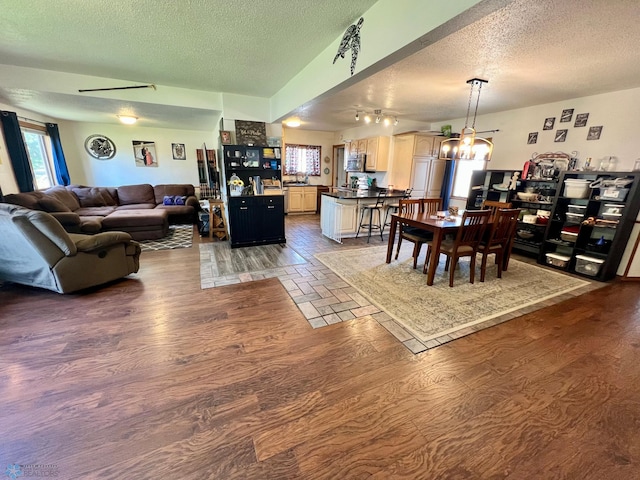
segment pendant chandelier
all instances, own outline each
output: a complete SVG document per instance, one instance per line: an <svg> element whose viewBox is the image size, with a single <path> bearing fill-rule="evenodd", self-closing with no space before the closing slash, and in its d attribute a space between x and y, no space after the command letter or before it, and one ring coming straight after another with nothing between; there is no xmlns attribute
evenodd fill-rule
<svg viewBox="0 0 640 480"><path fill-rule="evenodd" d="M475 124L482 85L489 81L476 78L467 81L466 83L471 85L467 112L464 126L459 137L447 139L441 142L442 157L450 159L490 160L494 143L484 138L476 136ZM475 107L472 124L469 127L469 120L472 101L477 86L477 94Z"/></svg>

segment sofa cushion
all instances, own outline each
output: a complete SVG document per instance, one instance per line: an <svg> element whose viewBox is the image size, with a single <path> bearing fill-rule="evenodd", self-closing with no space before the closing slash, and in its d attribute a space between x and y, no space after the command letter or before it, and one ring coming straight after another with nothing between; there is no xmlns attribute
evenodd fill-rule
<svg viewBox="0 0 640 480"><path fill-rule="evenodd" d="M157 185L153 187L155 194L155 204L162 204L165 196L184 196L186 197L195 195L195 191L193 185L187 184L165 184L161 185Z"/></svg>
<svg viewBox="0 0 640 480"><path fill-rule="evenodd" d="M144 204L139 204L121 205L117 207L116 206L116 211L125 210L155 209L156 205L151 203L146 203Z"/></svg>
<svg viewBox="0 0 640 480"><path fill-rule="evenodd" d="M116 207L110 206L103 206L101 207L86 207L80 208L74 212L81 216L100 216L104 217L110 214L116 210Z"/></svg>
<svg viewBox="0 0 640 480"><path fill-rule="evenodd" d="M47 189L44 192L46 195L56 199L63 203L65 205L72 211L74 211L80 208L80 204L75 194L62 186L58 186Z"/></svg>
<svg viewBox="0 0 640 480"><path fill-rule="evenodd" d="M78 198L81 207L102 207L107 205L106 199L103 195L101 189L94 187L80 187L73 189L73 193L75 193Z"/></svg>
<svg viewBox="0 0 640 480"><path fill-rule="evenodd" d="M119 205L144 204L151 204L162 203L162 196L159 202L156 202L156 200L153 187L149 184L140 184L138 185L132 185L122 186L118 188L118 195Z"/></svg>
<svg viewBox="0 0 640 480"><path fill-rule="evenodd" d="M102 229L102 224L103 216L80 216L80 232L88 234L94 234L100 232Z"/></svg>
<svg viewBox="0 0 640 480"><path fill-rule="evenodd" d="M39 202L45 195L41 192L35 191L37 192L29 192L14 194L10 194L4 195L4 202L10 204L16 205L32 210L43 210Z"/></svg>
<svg viewBox="0 0 640 480"><path fill-rule="evenodd" d="M38 200L39 206L46 212L71 212L71 210L63 203L59 200L53 197L48 196L44 196Z"/></svg>

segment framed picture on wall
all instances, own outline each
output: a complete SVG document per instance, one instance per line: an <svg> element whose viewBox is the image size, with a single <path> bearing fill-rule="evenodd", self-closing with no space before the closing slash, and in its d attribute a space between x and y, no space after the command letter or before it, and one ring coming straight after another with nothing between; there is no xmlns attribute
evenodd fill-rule
<svg viewBox="0 0 640 480"><path fill-rule="evenodd" d="M220 131L220 133L221 143L224 145L228 145L232 144L231 133L230 131Z"/></svg>
<svg viewBox="0 0 640 480"><path fill-rule="evenodd" d="M582 127L586 126L589 115L589 113L582 113L576 115L575 124L574 122L574 127Z"/></svg>
<svg viewBox="0 0 640 480"><path fill-rule="evenodd" d="M545 119L543 127L543 130L552 130L554 126L556 118L554 117L549 117Z"/></svg>
<svg viewBox="0 0 640 480"><path fill-rule="evenodd" d="M173 159L176 160L186 160L186 152L185 145L180 143L172 143L172 151Z"/></svg>
<svg viewBox="0 0 640 480"><path fill-rule="evenodd" d="M150 141L142 141L132 140L135 164L139 167L158 167L158 160L156 152L155 143Z"/></svg>
<svg viewBox="0 0 640 480"><path fill-rule="evenodd" d="M558 130L557 130L554 138L554 142L562 142L566 141L567 136L568 132L568 129L560 129Z"/></svg>
<svg viewBox="0 0 640 480"><path fill-rule="evenodd" d="M536 144L537 142L538 136L538 132L530 132L528 136L527 144Z"/></svg>
<svg viewBox="0 0 640 480"><path fill-rule="evenodd" d="M572 118L574 110L575 109L564 109L561 114L560 121L561 122L570 122Z"/></svg>
<svg viewBox="0 0 640 480"><path fill-rule="evenodd" d="M589 128L589 129L587 137L587 140L597 140L600 138L603 126L593 126Z"/></svg>

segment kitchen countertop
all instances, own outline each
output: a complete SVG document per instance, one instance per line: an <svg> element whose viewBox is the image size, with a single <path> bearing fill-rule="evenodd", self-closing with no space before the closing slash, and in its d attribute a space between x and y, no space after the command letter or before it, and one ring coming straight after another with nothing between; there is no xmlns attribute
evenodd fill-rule
<svg viewBox="0 0 640 480"><path fill-rule="evenodd" d="M352 199L356 200L361 199L376 199L378 195L378 190L374 190L368 189L364 190L360 189L356 190L348 188L340 188L327 192L322 192L322 195L329 196L340 199ZM392 190L387 192L386 198L403 198L405 195L405 190Z"/></svg>

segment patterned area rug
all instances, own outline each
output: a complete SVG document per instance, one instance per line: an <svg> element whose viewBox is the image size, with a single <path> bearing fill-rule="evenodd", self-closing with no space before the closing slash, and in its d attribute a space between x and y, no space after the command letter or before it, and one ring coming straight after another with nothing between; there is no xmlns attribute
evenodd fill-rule
<svg viewBox="0 0 640 480"><path fill-rule="evenodd" d="M142 251L154 251L170 249L187 248L192 247L193 237L193 225L187 224L189 225L170 225L168 235L160 239L154 240L144 240L137 242L141 244Z"/></svg>
<svg viewBox="0 0 640 480"><path fill-rule="evenodd" d="M541 309L549 304L548 300L592 284L587 281L512 259L502 279L496 278L496 268L490 257L485 283L479 282L479 269L480 261L478 256L475 284L469 283L469 260L461 260L456 273L453 289L448 286L448 272L444 272L445 255L441 257L433 287L426 286L426 276L422 274L422 269L413 270L409 250L402 251L404 258L385 264L386 246L315 254L317 258L418 339L424 343L451 335L449 340L469 333L495 324L488 321L528 306L537 306Z"/></svg>

